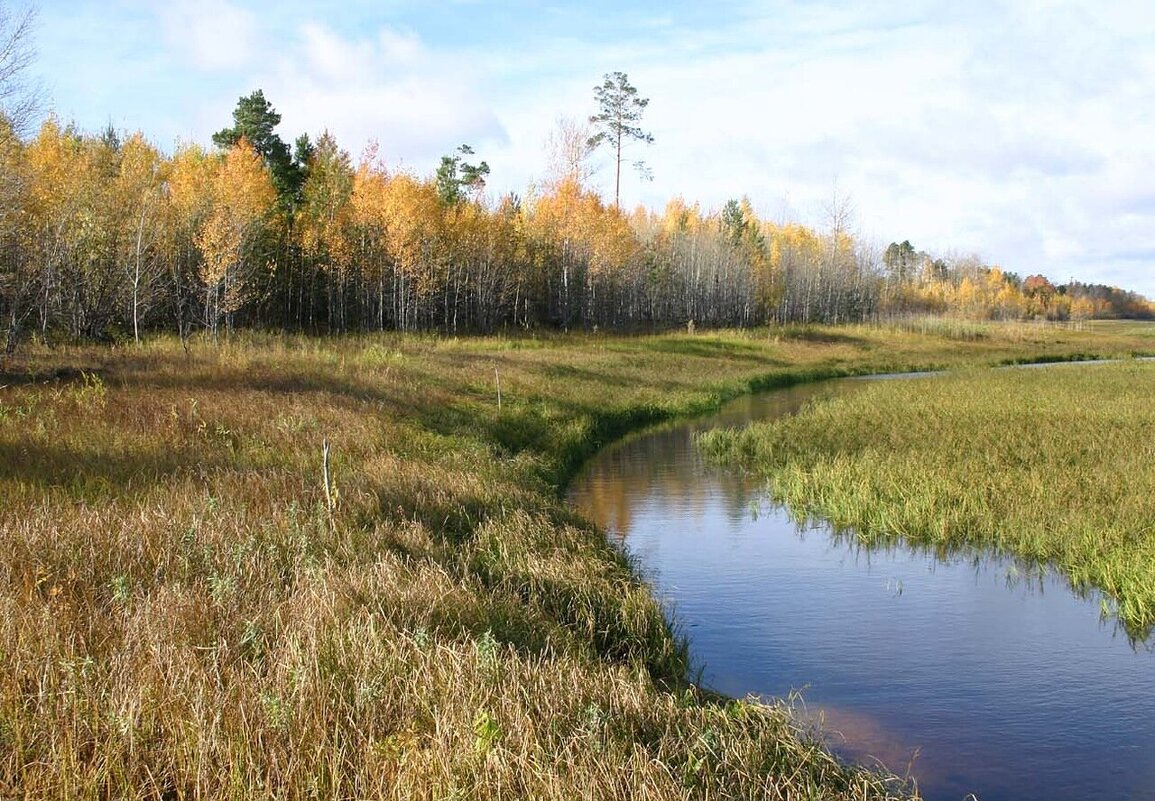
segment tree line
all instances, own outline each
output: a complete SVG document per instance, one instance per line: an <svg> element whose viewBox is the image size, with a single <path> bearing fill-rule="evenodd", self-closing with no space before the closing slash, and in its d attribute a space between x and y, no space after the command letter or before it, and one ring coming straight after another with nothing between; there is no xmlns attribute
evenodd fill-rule
<svg viewBox="0 0 1155 801"><path fill-rule="evenodd" d="M1152 316L1147 300L1114 288L1071 283L1056 287L1040 275L1021 279L973 258L933 259L904 241L881 252L851 234L846 213L835 208L825 229L761 220L746 199L734 199L715 212L675 199L661 212L608 205L587 185L589 149L605 138L580 125L569 127L550 178L524 196L491 197L484 190L489 167L466 145L444 158L433 176L392 169L371 148L356 161L327 133L286 144L275 131L281 117L259 91L239 100L232 125L214 135L212 149L185 143L166 155L141 134L87 133L49 118L33 136L20 137L8 120L0 118L0 304L7 353L29 336L52 340L140 337L146 331L206 332L214 337L241 326L321 333L381 330L481 332L517 327L649 329L676 326L746 326L793 322L858 322L889 313L948 313L984 318ZM616 122L630 136L648 141L629 114Z"/></svg>

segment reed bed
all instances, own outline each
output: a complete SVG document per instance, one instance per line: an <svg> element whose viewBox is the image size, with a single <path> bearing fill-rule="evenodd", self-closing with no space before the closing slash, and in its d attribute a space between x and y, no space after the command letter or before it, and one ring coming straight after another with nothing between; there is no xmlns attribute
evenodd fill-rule
<svg viewBox="0 0 1155 801"><path fill-rule="evenodd" d="M938 549L977 548L1012 555L1033 566L1054 566L1079 590L1102 591L1104 611L1119 618L1133 636L1146 637L1155 622L1155 403L1155 363L1129 363L973 372L924 379L873 383L861 391L812 405L797 416L739 431L710 432L700 442L713 457L766 474L774 497L788 505L799 518L820 517L848 530L867 545L900 539Z"/></svg>
<svg viewBox="0 0 1155 801"><path fill-rule="evenodd" d="M0 367L0 798L214 798L899 798L913 792L905 782L839 763L780 705L719 699L688 684L686 651L626 555L562 504L560 487L582 458L628 428L711 407L742 391L811 377L969 361L991 363L1027 352L1022 343L993 337L974 344L859 328L650 337L532 336L463 340L388 335L331 340L255 335L214 344L158 339L138 347L33 349ZM1033 353L1143 348L1143 337L1061 332L1030 346Z"/></svg>

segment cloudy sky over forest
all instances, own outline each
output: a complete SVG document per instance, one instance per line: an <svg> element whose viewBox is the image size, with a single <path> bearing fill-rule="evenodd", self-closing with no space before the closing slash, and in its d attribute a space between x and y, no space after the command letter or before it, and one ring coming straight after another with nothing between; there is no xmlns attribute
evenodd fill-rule
<svg viewBox="0 0 1155 801"><path fill-rule="evenodd" d="M207 143L212 132L229 125L237 98L259 87L283 116L282 138L329 129L356 158L372 139L387 162L429 174L441 155L466 142L492 166L490 189L522 193L545 172L545 139L562 115L582 120L595 111L591 89L610 71L623 70L650 104L642 124L656 140L626 155L647 160L654 180L623 177L623 204L660 208L674 195L713 208L745 194L764 217L821 225L834 193L851 200L859 234L882 245L903 238L938 255L973 252L1014 272L1116 284L1155 296L1155 5L1145 0L1110 2L913 0L909 2L785 2L669 0L659 3L456 0L349 0L335 4L291 0L41 0L36 36L37 68L57 116L92 131L108 126L143 132L166 150L179 140ZM606 159L594 181L612 197L612 172Z"/></svg>

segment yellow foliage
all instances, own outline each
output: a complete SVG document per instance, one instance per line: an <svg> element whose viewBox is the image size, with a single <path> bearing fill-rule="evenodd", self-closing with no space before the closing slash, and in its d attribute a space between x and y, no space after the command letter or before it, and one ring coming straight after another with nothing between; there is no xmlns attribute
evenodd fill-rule
<svg viewBox="0 0 1155 801"><path fill-rule="evenodd" d="M811 229L797 223L789 223L779 226L767 223L764 227L764 234L769 242L770 265L776 271L789 268L802 263L815 263L821 258L823 246L819 236Z"/></svg>
<svg viewBox="0 0 1155 801"><path fill-rule="evenodd" d="M225 154L211 184L212 205L196 236L196 243L202 254L201 277L207 287L219 289L220 294L217 300L221 313L235 311L244 303L251 288L251 268L254 261L246 257L276 201L276 191L260 156L243 138Z"/></svg>
<svg viewBox="0 0 1155 801"><path fill-rule="evenodd" d="M1071 302L1070 313L1071 318L1077 320L1084 320L1093 318L1096 314L1097 310L1097 305L1092 299L1085 296L1081 296L1076 298Z"/></svg>
<svg viewBox="0 0 1155 801"><path fill-rule="evenodd" d="M437 255L435 246L442 227L442 209L436 187L431 181L420 181L407 174L399 174L388 179L384 185L383 223L386 234L386 251L395 269L413 284L418 296L425 296L436 290Z"/></svg>
<svg viewBox="0 0 1155 801"><path fill-rule="evenodd" d="M639 249L638 241L628 220L615 208L606 207L595 193L582 190L575 180L567 179L558 183L554 190L538 199L534 206L531 219L533 232L539 240L557 247L559 258L566 264L587 266L589 279L607 277L632 260Z"/></svg>
<svg viewBox="0 0 1155 801"><path fill-rule="evenodd" d="M169 202L179 223L188 231L195 233L212 206L215 176L220 166L220 160L209 156L202 148L196 145L189 145L178 149L170 161L167 180Z"/></svg>
<svg viewBox="0 0 1155 801"><path fill-rule="evenodd" d="M668 237L683 233L694 233L701 230L705 225L698 205L688 206L681 196L668 201L662 219L662 231Z"/></svg>
<svg viewBox="0 0 1155 801"><path fill-rule="evenodd" d="M79 141L61 129L54 119L50 119L42 125L38 134L29 145L26 152L31 187L30 198L30 210L41 229L51 229L51 238L58 243L80 218L76 211L85 192L84 186L93 182L92 163L84 159Z"/></svg>
<svg viewBox="0 0 1155 801"><path fill-rule="evenodd" d="M347 155L338 149L334 139L326 132L318 143L316 155L310 163L308 177L302 189L302 207L297 227L303 251L312 258L318 260L321 267L343 275L353 259L353 248L348 229L353 219L352 196L354 177L349 168Z"/></svg>

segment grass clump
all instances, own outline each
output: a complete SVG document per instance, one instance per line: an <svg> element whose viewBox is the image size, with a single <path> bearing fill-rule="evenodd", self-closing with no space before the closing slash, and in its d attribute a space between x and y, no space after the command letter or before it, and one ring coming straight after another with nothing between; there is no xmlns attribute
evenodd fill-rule
<svg viewBox="0 0 1155 801"><path fill-rule="evenodd" d="M1103 590L1109 607L1134 636L1147 636L1155 622L1155 517L1155 407L1151 403L1155 363L1134 363L972 372L911 381L877 382L856 392L813 405L796 416L738 431L709 432L700 442L711 456L766 474L774 497L802 517L817 516L854 531L865 544L901 539L941 549L986 548L1061 570L1075 588Z"/></svg>
<svg viewBox="0 0 1155 801"><path fill-rule="evenodd" d="M838 763L792 722L784 707L712 699L686 684L687 653L626 556L563 505L560 486L585 455L634 426L711 408L742 391L818 376L967 362L991 363L1020 354L1142 350L1146 341L1132 334L1051 331L1032 344L994 334L975 344L868 328L843 329L650 337L554 336L460 340L388 335L332 340L253 335L216 345L159 339L139 347L31 349L0 371L0 795L33 798L886 798L907 795L905 784ZM328 488L321 471L324 442L330 447Z"/></svg>

